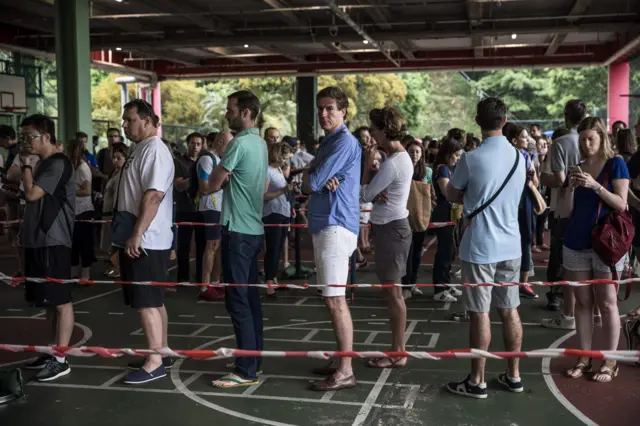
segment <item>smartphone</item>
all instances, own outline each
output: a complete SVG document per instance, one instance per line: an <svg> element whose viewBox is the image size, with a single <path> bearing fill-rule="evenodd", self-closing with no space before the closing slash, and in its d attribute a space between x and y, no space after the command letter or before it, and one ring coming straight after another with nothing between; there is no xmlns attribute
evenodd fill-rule
<svg viewBox="0 0 640 426"><path fill-rule="evenodd" d="M569 166L569 172L572 173L583 173L581 168L580 165Z"/></svg>

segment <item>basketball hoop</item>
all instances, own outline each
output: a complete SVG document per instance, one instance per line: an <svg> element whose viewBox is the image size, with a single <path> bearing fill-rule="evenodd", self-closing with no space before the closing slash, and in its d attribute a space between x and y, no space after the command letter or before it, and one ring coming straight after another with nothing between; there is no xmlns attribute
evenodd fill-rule
<svg viewBox="0 0 640 426"><path fill-rule="evenodd" d="M0 107L0 113L4 112L12 114L18 114L25 113L27 112L27 108L26 106L22 107L14 106L4 106Z"/></svg>

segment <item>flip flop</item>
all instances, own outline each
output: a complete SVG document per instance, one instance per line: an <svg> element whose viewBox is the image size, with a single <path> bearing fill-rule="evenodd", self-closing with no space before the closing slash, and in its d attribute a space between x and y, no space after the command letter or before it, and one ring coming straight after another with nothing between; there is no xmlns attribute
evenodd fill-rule
<svg viewBox="0 0 640 426"><path fill-rule="evenodd" d="M390 368L405 368L407 364L398 364L404 358L376 358L374 359L370 359L367 363L367 367L372 368L383 368L381 369ZM391 364L382 366L380 362L385 360L389 360Z"/></svg>
<svg viewBox="0 0 640 426"><path fill-rule="evenodd" d="M233 374L228 375L224 376L219 379L212 382L212 386L218 388L227 389L239 387L244 387L251 386L259 384L259 380L245 380Z"/></svg>

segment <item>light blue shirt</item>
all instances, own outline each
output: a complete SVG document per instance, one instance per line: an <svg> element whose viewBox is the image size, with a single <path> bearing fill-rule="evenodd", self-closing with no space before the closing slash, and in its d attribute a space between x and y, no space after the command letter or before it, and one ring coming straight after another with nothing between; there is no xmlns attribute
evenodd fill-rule
<svg viewBox="0 0 640 426"><path fill-rule="evenodd" d="M464 191L464 216L469 215L494 195L503 183L513 166L517 155L519 159L519 164L514 174L501 193L488 207L473 218L462 239L459 256L463 261L476 264L490 264L520 258L522 254L518 215L518 209L525 184L526 174L525 162L519 152L502 136L486 138L476 150L465 153L458 162L450 181L454 188Z"/></svg>
<svg viewBox="0 0 640 426"><path fill-rule="evenodd" d="M308 204L309 232L316 233L329 226L340 226L357 235L360 227L359 222L360 215L359 198L362 149L358 141L348 130L346 126L342 125L335 131L325 136L316 156L310 164L309 185L313 192ZM340 182L337 192L329 192L325 187L326 182L335 176Z"/></svg>

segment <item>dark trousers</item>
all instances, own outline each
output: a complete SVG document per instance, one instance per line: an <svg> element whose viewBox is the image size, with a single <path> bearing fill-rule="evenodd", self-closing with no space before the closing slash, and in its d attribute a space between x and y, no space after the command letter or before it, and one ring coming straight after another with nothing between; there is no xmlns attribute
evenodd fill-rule
<svg viewBox="0 0 640 426"><path fill-rule="evenodd" d="M553 217L554 218L550 218L551 240L549 257L549 261L547 269L547 280L551 282L562 280L563 260L562 249L563 247L565 231L569 219L565 218L562 219ZM562 293L562 285L551 287L550 291L553 293Z"/></svg>
<svg viewBox="0 0 640 426"><path fill-rule="evenodd" d="M419 268L421 264L422 254L422 250L424 245L424 241L427 231L421 232L413 232L412 236L412 240L408 257L407 258L406 274L402 279L402 284L408 285L409 284L416 284L418 276Z"/></svg>
<svg viewBox="0 0 640 426"><path fill-rule="evenodd" d="M435 232L437 239L437 246L433 269L433 283L438 284L451 283L451 267L453 262L455 250L454 239L455 226L446 226L446 227L436 228ZM433 293L437 294L447 289L446 286L436 286Z"/></svg>
<svg viewBox="0 0 640 426"><path fill-rule="evenodd" d="M263 350L264 346L263 335L263 318L258 287L254 286L225 287L225 303L233 325L238 349L251 350ZM258 263L258 256L261 250L263 242L263 235L251 235L232 232L225 227L222 233L221 247L223 271L226 282L234 284L257 284L259 276ZM238 357L236 361L235 373L245 379L257 379L257 371L261 368L261 357Z"/></svg>
<svg viewBox="0 0 640 426"><path fill-rule="evenodd" d="M94 252L94 224L91 223L77 222L79 220L92 220L94 217L94 211L88 211L75 216L76 221L74 227L71 256L71 262L72 266L78 266L80 263L83 268L91 267L95 259Z"/></svg>
<svg viewBox="0 0 640 426"><path fill-rule="evenodd" d="M536 217L536 225L535 230L536 234L536 242L535 240L536 245L541 246L544 244L544 237L545 223L550 214L550 210L546 209L544 212ZM549 227L551 230L551 222Z"/></svg>
<svg viewBox="0 0 640 426"><path fill-rule="evenodd" d="M177 282L187 282L191 281L190 272L190 257L192 237L194 232L194 226L178 226L177 245ZM176 212L176 222L197 222L197 212ZM196 282L200 282L201 268L200 273L196 278ZM200 268L202 263L202 258L200 258ZM196 231L196 237L198 234Z"/></svg>
<svg viewBox="0 0 640 426"><path fill-rule="evenodd" d="M264 258L264 262L265 280L272 280L278 277L279 263L288 227L265 227L265 234L266 252ZM273 213L263 218L263 224L286 224L290 223L290 218L277 213Z"/></svg>

